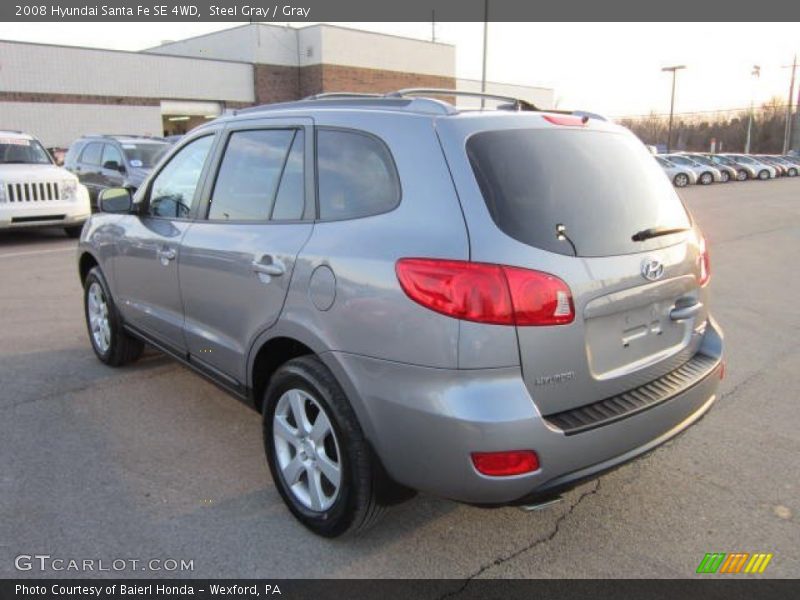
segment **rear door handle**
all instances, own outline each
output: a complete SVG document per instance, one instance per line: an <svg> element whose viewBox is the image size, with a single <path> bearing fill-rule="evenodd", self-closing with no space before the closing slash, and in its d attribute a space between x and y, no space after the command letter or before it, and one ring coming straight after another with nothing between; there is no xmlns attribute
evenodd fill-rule
<svg viewBox="0 0 800 600"><path fill-rule="evenodd" d="M254 272L272 276L279 276L285 274L285 266L279 261L269 255L265 255L259 260L253 260L251 264Z"/></svg>
<svg viewBox="0 0 800 600"><path fill-rule="evenodd" d="M695 316L700 312L703 307L703 303L698 301L693 304L688 306L677 306L670 311L670 318L674 321L686 320Z"/></svg>

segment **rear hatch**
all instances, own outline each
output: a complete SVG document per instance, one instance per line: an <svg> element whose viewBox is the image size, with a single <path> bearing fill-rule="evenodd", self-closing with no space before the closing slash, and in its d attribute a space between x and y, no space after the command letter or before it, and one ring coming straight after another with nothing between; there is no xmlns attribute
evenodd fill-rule
<svg viewBox="0 0 800 600"><path fill-rule="evenodd" d="M699 285L701 241L685 208L651 154L626 130L600 121L579 122L557 117L552 124L540 115L453 118L439 124L440 137L459 190L471 239L471 260L544 271L562 279L572 291L575 320L565 325L516 327L523 377L541 414L549 415L596 402L638 387L672 371L691 358L699 346L706 317L703 288Z"/></svg>

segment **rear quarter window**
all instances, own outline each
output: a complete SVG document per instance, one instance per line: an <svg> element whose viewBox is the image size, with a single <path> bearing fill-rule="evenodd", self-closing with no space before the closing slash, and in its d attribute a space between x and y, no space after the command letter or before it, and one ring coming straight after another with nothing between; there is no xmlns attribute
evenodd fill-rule
<svg viewBox="0 0 800 600"><path fill-rule="evenodd" d="M390 211L399 204L401 192L399 179L393 158L384 142L372 135L352 130L317 129L317 164L319 207L319 217L323 220L334 220L351 219L375 215Z"/></svg>
<svg viewBox="0 0 800 600"><path fill-rule="evenodd" d="M604 256L641 252L667 246L682 240L685 234L674 234L639 242L630 239L636 232L655 227L685 228L690 226L688 214L662 169L643 145L629 134L568 128L488 130L474 134L466 142L467 155L489 212L497 227L511 237L530 246L565 255ZM563 225L567 236L575 244L575 252L567 240L558 240L557 225Z"/></svg>

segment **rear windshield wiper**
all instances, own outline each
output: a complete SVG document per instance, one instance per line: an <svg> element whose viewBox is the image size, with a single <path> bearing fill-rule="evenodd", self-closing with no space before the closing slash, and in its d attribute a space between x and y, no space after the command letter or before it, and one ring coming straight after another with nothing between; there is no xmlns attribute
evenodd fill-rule
<svg viewBox="0 0 800 600"><path fill-rule="evenodd" d="M681 227L677 228L659 227L650 228L642 230L634 234L631 239L636 242L639 242L658 237L668 235L689 231L691 228Z"/></svg>

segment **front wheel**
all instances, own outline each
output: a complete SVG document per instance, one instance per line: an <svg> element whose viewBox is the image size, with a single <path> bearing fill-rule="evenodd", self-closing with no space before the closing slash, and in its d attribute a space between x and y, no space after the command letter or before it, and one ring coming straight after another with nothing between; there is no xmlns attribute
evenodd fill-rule
<svg viewBox="0 0 800 600"><path fill-rule="evenodd" d="M766 180L770 178L770 175L768 171L764 169L765 170L761 170L758 174L758 178L761 180Z"/></svg>
<svg viewBox="0 0 800 600"><path fill-rule="evenodd" d="M721 182L725 183L729 182L731 178L730 174L726 171L721 171Z"/></svg>
<svg viewBox="0 0 800 600"><path fill-rule="evenodd" d="M143 343L139 340L132 337L123 329L121 319L111 296L109 288L99 267L94 267L87 276L84 285L84 296L85 316L89 335L93 350L98 358L103 362L111 366L120 366L135 361L143 353Z"/></svg>
<svg viewBox="0 0 800 600"><path fill-rule="evenodd" d="M793 177L797 176L798 172L799 171L795 168L789 168L788 171L788 176Z"/></svg>
<svg viewBox="0 0 800 600"><path fill-rule="evenodd" d="M708 185L712 183L713 181L713 177L712 173L708 172L703 172L700 177L699 180L702 185Z"/></svg>
<svg viewBox="0 0 800 600"><path fill-rule="evenodd" d="M673 182L676 187L681 188L687 186L689 183L689 176L684 173L679 173L674 176Z"/></svg>
<svg viewBox="0 0 800 600"><path fill-rule="evenodd" d="M337 537L343 534L367 529L379 518L386 503L382 501L380 475L382 471L373 456L350 403L330 371L315 356L305 356L288 361L273 376L264 397L263 430L265 449L272 477L284 502L295 517L312 532L327 537Z"/></svg>
<svg viewBox="0 0 800 600"><path fill-rule="evenodd" d="M748 179L748 175L747 171L743 169L738 169L737 172L736 177L737 181L745 181Z"/></svg>

